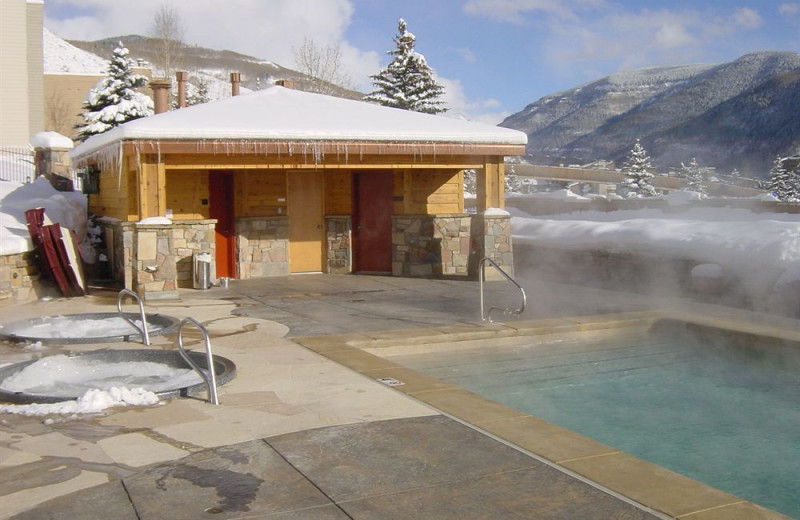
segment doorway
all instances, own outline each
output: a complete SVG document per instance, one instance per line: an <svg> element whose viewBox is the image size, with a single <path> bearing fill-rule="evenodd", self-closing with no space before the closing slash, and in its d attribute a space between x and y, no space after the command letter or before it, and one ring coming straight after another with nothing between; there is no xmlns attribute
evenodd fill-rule
<svg viewBox="0 0 800 520"><path fill-rule="evenodd" d="M392 273L392 231L393 175L391 171L356 172L353 183L353 257L354 271L374 273Z"/></svg>
<svg viewBox="0 0 800 520"><path fill-rule="evenodd" d="M291 273L322 272L323 262L324 213L323 205L324 181L322 172L290 171L288 175L287 186L287 211L289 218L289 265Z"/></svg>
<svg viewBox="0 0 800 520"><path fill-rule="evenodd" d="M217 220L215 227L215 242L216 252L215 256L216 270L216 277L227 277L236 278L236 241L235 228L233 176L231 172L221 172L211 171L209 175L209 217Z"/></svg>

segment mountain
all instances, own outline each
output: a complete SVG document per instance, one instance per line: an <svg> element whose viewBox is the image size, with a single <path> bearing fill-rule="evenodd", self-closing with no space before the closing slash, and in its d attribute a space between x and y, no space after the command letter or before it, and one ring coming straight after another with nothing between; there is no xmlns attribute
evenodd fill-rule
<svg viewBox="0 0 800 520"><path fill-rule="evenodd" d="M189 74L189 83L197 83L200 79L210 86L209 92L212 99L225 96L230 90L229 72L240 72L243 89L256 90L266 87L280 79L291 79L299 90L306 90L310 83L309 77L300 72L269 61L227 50L215 50L193 45L183 46L176 60L178 70L186 70ZM111 57L114 48L121 42L130 52L130 57L136 60L143 60L152 65L159 62L158 40L140 35L126 35L91 41L68 40L70 44L83 50L107 59ZM333 86L335 95L353 99L361 99L364 94L344 88Z"/></svg>
<svg viewBox="0 0 800 520"><path fill-rule="evenodd" d="M622 164L637 138L641 140L657 168L663 171L695 158L703 166L715 166L724 172L736 168L747 175L766 176L776 155L794 153L800 142L800 60L799 53L770 51L748 54L728 63L654 68L617 73L574 89L544 97L505 119L499 126L522 130L530 137L527 151L534 161L545 164L586 163L602 159Z"/></svg>

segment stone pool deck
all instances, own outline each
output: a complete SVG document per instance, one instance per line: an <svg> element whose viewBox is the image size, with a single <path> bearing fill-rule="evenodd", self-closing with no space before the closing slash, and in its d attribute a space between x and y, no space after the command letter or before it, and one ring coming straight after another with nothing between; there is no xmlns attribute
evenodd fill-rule
<svg viewBox="0 0 800 520"><path fill-rule="evenodd" d="M259 518L288 519L501 518L681 518L702 520L786 518L524 414L400 367L377 355L384 349L513 337L522 334L604 333L664 316L764 331L793 340L800 339L799 322L686 302L654 302L626 295L561 286L538 285L529 289L540 293L522 320L484 326L479 320L476 283L353 276L309 275L256 281L233 281L228 289L182 290L180 300L149 302L146 311L197 319L210 330L214 352L234 360L238 377L220 389L220 406L205 403L204 395L172 400L156 407L121 408L94 416L35 418L0 413L0 518L38 519ZM88 297L0 307L3 322L46 315L115 310L116 292L98 290ZM0 344L0 364L45 354L102 348L139 348L135 342L34 349ZM153 348L174 348L174 336L153 338ZM493 286L488 290L499 299L507 290ZM388 386L375 379L402 381L402 386ZM190 348L202 348L197 336Z"/></svg>

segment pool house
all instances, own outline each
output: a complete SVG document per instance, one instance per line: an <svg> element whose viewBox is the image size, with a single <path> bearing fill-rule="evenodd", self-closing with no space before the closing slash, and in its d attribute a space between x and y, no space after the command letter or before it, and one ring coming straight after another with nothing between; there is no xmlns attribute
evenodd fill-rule
<svg viewBox="0 0 800 520"><path fill-rule="evenodd" d="M523 154L527 137L521 132L449 117L417 113L275 86L257 92L167 112L133 121L87 140L72 152L73 162L82 170L91 213L100 217L113 276L147 299L177 297L177 288L191 286L197 253L209 253L212 278L246 279L312 272L337 273L373 273L419 277L476 277L478 261L487 256L508 270L513 268L510 217L500 210L504 207L504 156ZM465 213L463 184L464 170L477 172L477 213Z"/></svg>

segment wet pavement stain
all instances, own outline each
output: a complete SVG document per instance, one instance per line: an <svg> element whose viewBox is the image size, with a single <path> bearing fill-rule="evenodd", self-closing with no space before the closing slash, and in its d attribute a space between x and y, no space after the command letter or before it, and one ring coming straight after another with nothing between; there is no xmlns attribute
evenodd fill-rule
<svg viewBox="0 0 800 520"><path fill-rule="evenodd" d="M207 507L206 511L210 513L233 512L245 512L250 510L249 505L255 500L257 492L263 480L251 474L243 474L228 470L198 468L200 467L185 465L173 469L167 474L157 480L156 484L159 489L167 491L166 477L171 477L185 480L197 486L205 488L214 488L217 495L223 500L216 506Z"/></svg>

